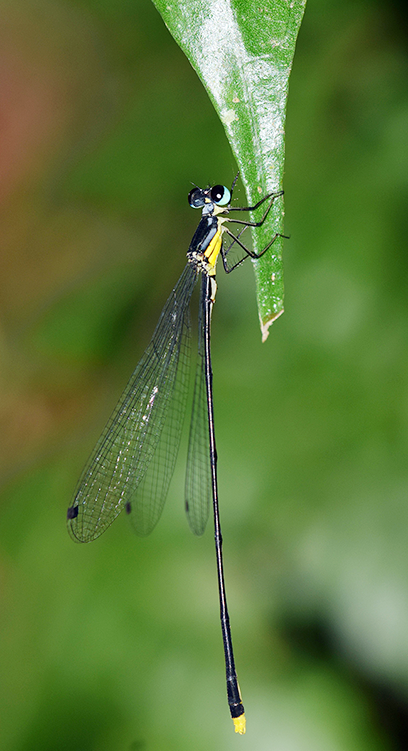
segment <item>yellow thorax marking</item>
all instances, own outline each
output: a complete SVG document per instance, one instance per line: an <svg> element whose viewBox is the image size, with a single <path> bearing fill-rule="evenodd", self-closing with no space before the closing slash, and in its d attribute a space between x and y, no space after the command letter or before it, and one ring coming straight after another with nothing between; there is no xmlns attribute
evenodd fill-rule
<svg viewBox="0 0 408 751"><path fill-rule="evenodd" d="M222 220L218 218L218 225L217 232L211 240L208 246L204 252L204 255L208 262L211 267L215 268L216 263L221 249L222 241Z"/></svg>

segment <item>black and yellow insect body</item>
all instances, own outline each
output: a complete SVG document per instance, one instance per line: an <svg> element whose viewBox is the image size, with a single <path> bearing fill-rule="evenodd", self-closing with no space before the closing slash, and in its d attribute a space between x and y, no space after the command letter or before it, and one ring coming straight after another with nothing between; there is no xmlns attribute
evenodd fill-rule
<svg viewBox="0 0 408 751"><path fill-rule="evenodd" d="M231 189L218 185L204 189L196 187L190 191L188 199L191 207L202 209L202 216L187 253L187 265L166 303L150 343L138 364L81 475L72 504L67 511L68 531L75 541L88 542L100 536L125 507L136 532L140 535L148 535L157 523L163 508L177 457L186 405L190 372L190 346L191 332L189 304L198 276L202 278L199 307L198 352L190 430L185 487L185 506L190 528L199 536L204 532L211 505L213 509L221 623L225 657L228 701L236 732L245 734L245 717L235 668L223 572L222 541L218 503L217 472L217 455L215 442L210 341L211 315L217 289L215 277L217 259L221 256L225 271L229 273L248 257L258 258L265 253L279 235L275 234L268 245L258 254L248 249L239 238L247 226L258 227L263 224L274 202L284 192L270 193L252 207L237 208L230 205L236 178ZM269 200L267 207L259 222L251 222L230 218L231 212L254 211ZM233 244L239 245L242 257L232 265L228 265L228 254ZM228 222L244 225L237 237L227 227ZM233 239L226 250L222 244L225 233Z"/></svg>

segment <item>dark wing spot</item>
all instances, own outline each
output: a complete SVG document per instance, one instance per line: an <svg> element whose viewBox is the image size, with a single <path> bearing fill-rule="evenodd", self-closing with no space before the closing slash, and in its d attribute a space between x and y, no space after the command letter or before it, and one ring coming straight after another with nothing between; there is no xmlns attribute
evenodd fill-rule
<svg viewBox="0 0 408 751"><path fill-rule="evenodd" d="M68 508L67 513L67 520L70 520L76 518L78 515L78 506L72 506Z"/></svg>
<svg viewBox="0 0 408 751"><path fill-rule="evenodd" d="M129 502L127 502L125 507L127 515L128 514L130 514L132 509L131 508L131 503Z"/></svg>

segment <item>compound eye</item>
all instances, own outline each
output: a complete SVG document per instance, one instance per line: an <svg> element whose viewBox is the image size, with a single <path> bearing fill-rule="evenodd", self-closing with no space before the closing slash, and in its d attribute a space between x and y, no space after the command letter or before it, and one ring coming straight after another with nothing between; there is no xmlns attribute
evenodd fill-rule
<svg viewBox="0 0 408 751"><path fill-rule="evenodd" d="M202 189L198 188L193 188L188 195L188 202L192 208L201 208L204 204L204 197Z"/></svg>
<svg viewBox="0 0 408 751"><path fill-rule="evenodd" d="M220 206L224 206L229 204L231 197L230 191L225 186L217 185L212 188L210 193L212 202Z"/></svg>

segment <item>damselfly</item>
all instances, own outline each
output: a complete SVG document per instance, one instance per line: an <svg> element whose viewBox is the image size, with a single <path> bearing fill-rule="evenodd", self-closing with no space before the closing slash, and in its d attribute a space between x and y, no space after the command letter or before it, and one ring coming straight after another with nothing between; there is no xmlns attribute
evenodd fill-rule
<svg viewBox="0 0 408 751"><path fill-rule="evenodd" d="M187 399L190 368L190 344L191 332L189 304L196 281L201 274L198 329L198 351L189 439L185 489L185 508L191 530L199 536L204 532L211 504L213 511L221 623L225 657L228 703L236 732L245 733L245 717L235 668L223 571L222 541L218 503L217 460L214 426L210 332L211 315L217 289L215 275L217 261L220 254L226 272L230 273L248 257L260 258L280 235L276 233L266 247L258 254L247 248L239 238L246 227L260 227L264 222L274 202L284 192L269 193L253 206L239 208L230 206L237 175L230 190L221 184L202 189L197 186L190 191L188 198L191 207L202 209L202 216L189 247L185 269L165 305L150 343L137 366L86 465L79 482L73 502L67 513L69 533L75 541L88 542L101 535L125 507L136 532L141 535L150 534L161 514L176 461ZM267 208L258 222L230 218L230 213L254 211L267 202ZM240 258L233 263L228 261L232 245L238 246ZM244 225L236 236L228 227L227 222ZM223 235L231 237L230 247L224 248Z"/></svg>

